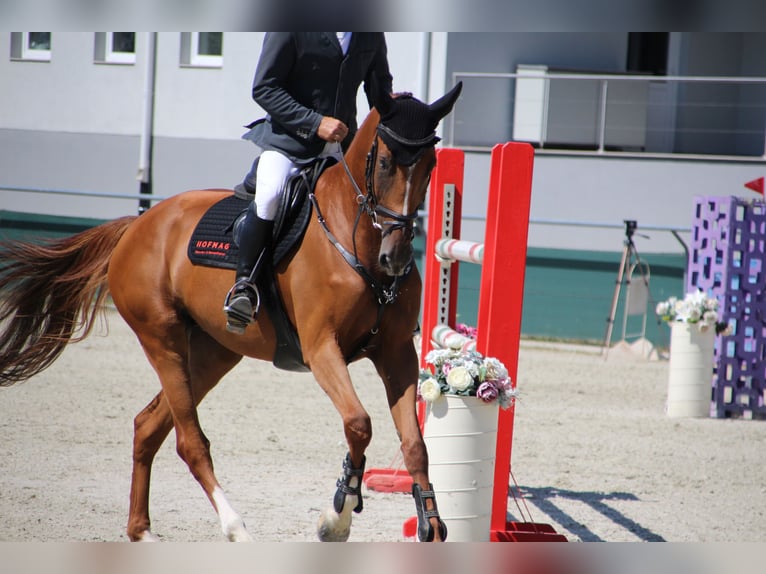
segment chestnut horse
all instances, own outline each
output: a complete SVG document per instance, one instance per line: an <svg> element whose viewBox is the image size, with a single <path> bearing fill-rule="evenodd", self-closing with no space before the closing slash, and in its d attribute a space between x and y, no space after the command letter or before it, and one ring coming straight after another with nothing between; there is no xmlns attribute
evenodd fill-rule
<svg viewBox="0 0 766 574"><path fill-rule="evenodd" d="M251 540L241 516L231 507L214 473L208 441L200 427L196 405L245 356L263 360L274 359L277 333L268 313L262 311L242 336L228 332L222 305L234 278L234 271L191 264L186 249L198 221L213 204L232 193L228 190L193 190L166 199L139 216L122 217L68 238L36 243L5 244L0 255L0 383L3 387L30 378L52 364L68 343L87 337L109 293L121 316L135 333L162 386L159 394L135 417L132 476L127 534L132 541L153 541L149 513L150 472L155 455L170 431L175 428L177 451L215 508L225 536L232 541ZM319 518L318 533L321 540L342 541L349 537L352 512L362 511L361 483L367 447L371 439L371 420L352 386L347 363L365 357L372 361L382 380L407 469L412 477L420 540L445 540L447 530L440 518L428 475L428 457L416 414L418 359L413 339L419 316L421 280L412 260L413 221L426 192L435 160L436 126L450 112L460 92L460 84L430 106L410 96L374 95L374 107L354 138L342 162L328 168L317 180L313 198L313 214L303 237L273 271L286 312L299 338L303 362L338 410L349 449L331 506Z"/></svg>

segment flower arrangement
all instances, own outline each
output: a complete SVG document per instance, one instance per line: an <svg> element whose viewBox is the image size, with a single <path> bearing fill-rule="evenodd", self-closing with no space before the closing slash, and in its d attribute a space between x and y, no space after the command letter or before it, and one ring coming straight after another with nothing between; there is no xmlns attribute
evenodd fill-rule
<svg viewBox="0 0 766 574"><path fill-rule="evenodd" d="M506 409L512 405L517 395L517 391L513 386L507 370L503 363L494 358L486 358L476 351L460 351L448 349L437 349L428 353L425 362L433 366L433 371L427 369L421 370L418 390L420 398L431 403L444 394L464 396L474 396L488 403L497 401L501 408Z"/></svg>
<svg viewBox="0 0 766 574"><path fill-rule="evenodd" d="M666 301L659 303L656 308L657 315L666 322L683 322L696 325L701 332L706 331L714 326L716 334L725 335L731 334L731 327L725 322L718 321L719 304L716 298L707 296L701 289L687 294L682 301L672 296Z"/></svg>

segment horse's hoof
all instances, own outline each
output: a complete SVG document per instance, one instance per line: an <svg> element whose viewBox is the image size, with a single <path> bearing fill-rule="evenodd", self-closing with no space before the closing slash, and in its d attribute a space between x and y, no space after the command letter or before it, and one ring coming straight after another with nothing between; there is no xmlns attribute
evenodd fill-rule
<svg viewBox="0 0 766 574"><path fill-rule="evenodd" d="M228 540L232 542L252 542L253 540L252 536L250 535L248 531L243 528L239 529L231 530L227 535Z"/></svg>
<svg viewBox="0 0 766 574"><path fill-rule="evenodd" d="M317 528L317 533L320 541L325 542L346 542L350 535L350 529L351 523L350 519L344 526L342 517L332 510L327 510L319 516Z"/></svg>

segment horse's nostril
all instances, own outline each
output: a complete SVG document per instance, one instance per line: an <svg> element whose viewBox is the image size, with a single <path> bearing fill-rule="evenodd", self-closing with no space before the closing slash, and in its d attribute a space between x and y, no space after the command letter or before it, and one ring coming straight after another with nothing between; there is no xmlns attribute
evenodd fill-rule
<svg viewBox="0 0 766 574"><path fill-rule="evenodd" d="M387 254L381 254L379 258L380 265L385 268L388 267L389 263L389 259Z"/></svg>

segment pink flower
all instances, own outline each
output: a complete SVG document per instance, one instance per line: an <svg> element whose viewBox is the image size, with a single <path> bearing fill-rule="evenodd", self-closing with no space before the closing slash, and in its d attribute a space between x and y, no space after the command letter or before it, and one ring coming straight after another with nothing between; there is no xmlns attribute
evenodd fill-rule
<svg viewBox="0 0 766 574"><path fill-rule="evenodd" d="M481 384L477 390L477 397L483 401L489 403L495 401L498 397L499 391L494 381L486 381Z"/></svg>
<svg viewBox="0 0 766 574"><path fill-rule="evenodd" d="M475 339L477 335L477 331L476 327L469 326L465 324L461 323L456 325L456 329L455 330L459 333L472 339Z"/></svg>

